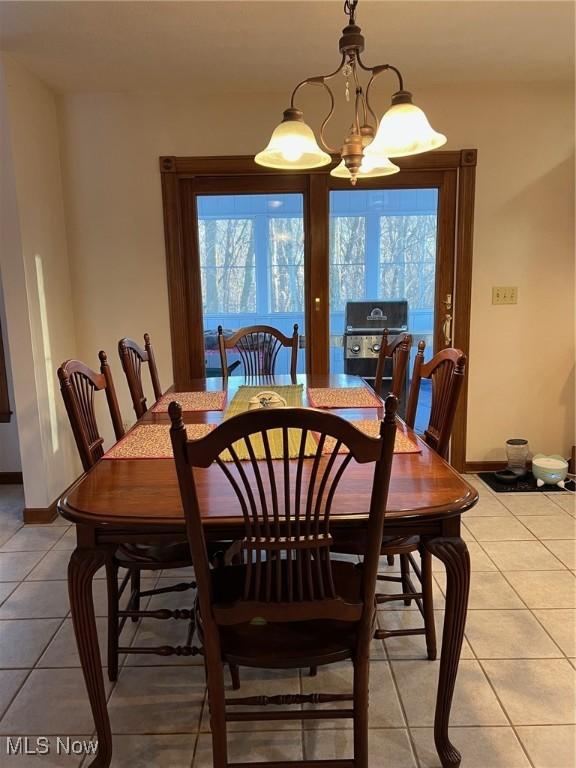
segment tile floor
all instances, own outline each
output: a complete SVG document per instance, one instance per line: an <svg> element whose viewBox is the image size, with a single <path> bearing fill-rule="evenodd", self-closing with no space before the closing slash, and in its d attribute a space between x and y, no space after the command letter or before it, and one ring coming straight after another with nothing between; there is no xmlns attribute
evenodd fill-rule
<svg viewBox="0 0 576 768"><path fill-rule="evenodd" d="M576 709L575 498L568 494L497 495L472 476L481 496L479 504L464 517L464 534L470 549L473 573L468 621L452 716L452 739L463 754L463 768L575 768ZM20 487L0 486L0 765L15 768L89 765L90 758L55 753L56 736L90 740L92 724L68 612L66 568L75 533L61 520L49 526L22 526L19 521L22 503ZM203 670L197 657L191 660L128 656L116 685L107 684L114 741L114 768L211 768L211 752ZM439 765L432 739L433 709L438 663L425 660L422 636L375 642L371 672L371 768L435 768ZM351 751L352 731L339 720L262 724L234 724L229 736L231 759L251 761L346 757ZM350 684L350 666L345 664L321 670L317 678L290 672L275 674L242 669L243 695L321 690L344 691ZM183 624L146 621L128 628L140 643L185 642ZM7 756L7 737L18 736L40 737L51 737L51 752L44 756ZM393 602L378 617L385 626L416 626L418 613ZM100 637L105 638L105 582L100 577L94 587ZM443 617L444 572L441 563L435 563L435 600L439 628ZM158 577L166 584L178 574L165 572ZM174 596L176 606L183 596Z"/></svg>

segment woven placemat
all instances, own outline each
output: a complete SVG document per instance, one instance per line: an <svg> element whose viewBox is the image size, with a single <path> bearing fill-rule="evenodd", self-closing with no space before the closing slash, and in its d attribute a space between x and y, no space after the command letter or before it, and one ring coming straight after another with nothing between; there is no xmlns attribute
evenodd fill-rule
<svg viewBox="0 0 576 768"><path fill-rule="evenodd" d="M173 458L173 454L170 436L170 424L142 424L136 426L129 432L104 455L103 459L144 459ZM187 424L186 428L189 439L198 439L206 435L215 428L215 424Z"/></svg>
<svg viewBox="0 0 576 768"><path fill-rule="evenodd" d="M203 411L222 411L226 400L226 391L200 391L198 392L176 392L163 395L151 408L152 412L167 412L169 404L173 401L179 402L184 412Z"/></svg>
<svg viewBox="0 0 576 768"><path fill-rule="evenodd" d="M317 408L335 409L340 408L375 408L382 407L382 401L377 398L376 395L365 387L354 387L350 388L308 388L308 397L310 405Z"/></svg>
<svg viewBox="0 0 576 768"><path fill-rule="evenodd" d="M422 451L418 444L398 428L395 436L394 453L421 453ZM350 423L366 434L372 437L378 437L380 433L380 420L373 420L351 420ZM335 445L336 441L332 436L325 439L323 453L331 453ZM338 453L348 453L347 447L341 446Z"/></svg>

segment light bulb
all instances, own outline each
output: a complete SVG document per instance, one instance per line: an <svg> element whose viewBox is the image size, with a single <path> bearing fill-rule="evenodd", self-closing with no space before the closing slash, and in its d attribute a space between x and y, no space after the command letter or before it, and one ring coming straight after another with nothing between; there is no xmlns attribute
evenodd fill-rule
<svg viewBox="0 0 576 768"><path fill-rule="evenodd" d="M301 149L296 145L287 144L281 151L282 155L287 161L291 162L295 162L301 158L303 153Z"/></svg>

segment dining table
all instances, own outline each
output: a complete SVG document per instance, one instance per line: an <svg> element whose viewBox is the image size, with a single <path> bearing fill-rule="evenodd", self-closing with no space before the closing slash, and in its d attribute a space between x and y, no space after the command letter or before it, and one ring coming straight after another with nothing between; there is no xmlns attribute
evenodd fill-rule
<svg viewBox="0 0 576 768"><path fill-rule="evenodd" d="M58 501L59 514L76 526L77 542L69 562L68 579L71 613L77 645L98 740L98 750L90 765L94 768L108 768L112 758L112 739L95 617L92 584L96 571L110 563L119 545L173 543L187 539L174 462L169 454L130 457L115 449L86 471ZM415 449L394 454L384 527L386 536L419 536L423 546L446 567L445 611L434 721L435 743L443 768L459 767L462 756L449 739L449 719L464 632L470 580L470 557L461 533L461 516L478 501L478 491L435 452L401 420L397 419L398 431ZM383 402L360 377L338 374L298 374L294 379L288 376L206 378L188 381L185 394L172 387L162 399L184 402L184 421L192 432L211 428L227 417L227 408L243 385L267 390L296 384L301 390L301 407L321 406L342 417L358 423L383 418ZM194 471L207 541L241 540L244 526L242 512L217 465ZM331 513L331 531L335 541L361 540L366 528L373 467L351 462L340 484ZM127 434L151 434L145 427L170 424L167 408L156 403ZM203 393L207 404L203 410L186 410L187 393ZM355 388L359 397L347 403L337 398L322 400L318 393L348 393Z"/></svg>

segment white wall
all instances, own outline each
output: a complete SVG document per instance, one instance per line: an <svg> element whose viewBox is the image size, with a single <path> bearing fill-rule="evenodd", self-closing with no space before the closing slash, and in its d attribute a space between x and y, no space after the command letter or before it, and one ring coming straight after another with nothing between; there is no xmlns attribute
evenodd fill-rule
<svg viewBox="0 0 576 768"><path fill-rule="evenodd" d="M54 94L39 80L7 56L3 56L2 101L2 160L1 237L0 262L7 322L7 332L15 395L15 407L18 423L26 506L30 508L47 508L78 474L79 466L69 427L58 389L56 367L59 362L75 355L76 347L69 274L61 175L57 110Z"/></svg>
<svg viewBox="0 0 576 768"><path fill-rule="evenodd" d="M464 87L447 86L416 93L418 103L425 108L433 124L449 136L448 149L478 147L467 457L471 460L504 458L504 440L515 435L528 438L533 450L567 453L574 442L574 377L573 94L570 86L497 86L491 83ZM134 94L84 94L67 96L60 101L64 176L79 355L92 362L102 346L115 356L115 345L122 334L139 338L145 329L153 335L163 384L172 381L160 182L159 155L221 155L252 154L262 147L285 105L285 95L252 98L229 95L194 100L193 83L189 92L158 95ZM519 299L517 307L491 306L492 285L517 285ZM122 383L118 388L124 413L130 418L127 392Z"/></svg>

